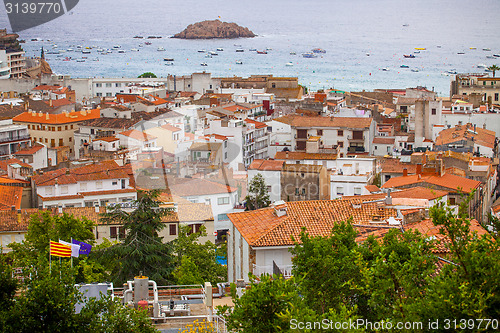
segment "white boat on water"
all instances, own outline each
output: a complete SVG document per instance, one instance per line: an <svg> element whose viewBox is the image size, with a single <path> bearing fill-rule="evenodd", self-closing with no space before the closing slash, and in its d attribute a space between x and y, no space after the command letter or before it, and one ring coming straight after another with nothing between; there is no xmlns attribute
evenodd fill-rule
<svg viewBox="0 0 500 333"><path fill-rule="evenodd" d="M72 48L68 48L67 51L70 52L74 51L74 49Z"/></svg>
<svg viewBox="0 0 500 333"><path fill-rule="evenodd" d="M208 64L204 62L199 65L203 66L208 66Z"/></svg>
<svg viewBox="0 0 500 333"><path fill-rule="evenodd" d="M293 63L292 62L288 62L287 64L286 62L286 66L293 66Z"/></svg>
<svg viewBox="0 0 500 333"><path fill-rule="evenodd" d="M296 55L296 52L292 52L294 51L290 52L290 55Z"/></svg>
<svg viewBox="0 0 500 333"><path fill-rule="evenodd" d="M89 54L92 52L89 50L85 49L81 51L83 55L84 54Z"/></svg>
<svg viewBox="0 0 500 333"><path fill-rule="evenodd" d="M483 64L479 64L478 63L477 68L487 68L487 65Z"/></svg>
<svg viewBox="0 0 500 333"><path fill-rule="evenodd" d="M119 45L114 45L113 47L114 49L118 49L122 47Z"/></svg>
<svg viewBox="0 0 500 333"><path fill-rule="evenodd" d="M244 49L240 48L236 49L236 52L244 52Z"/></svg>
<svg viewBox="0 0 500 333"><path fill-rule="evenodd" d="M385 67L380 70L384 71L389 71L389 68Z"/></svg>
<svg viewBox="0 0 500 333"><path fill-rule="evenodd" d="M200 53L204 53L207 51L203 49L202 49L197 51Z"/></svg>
<svg viewBox="0 0 500 333"><path fill-rule="evenodd" d="M165 48L163 47L159 47L158 46L157 51L165 51Z"/></svg>
<svg viewBox="0 0 500 333"><path fill-rule="evenodd" d="M139 50L135 48L131 49L132 52L138 52Z"/></svg>
<svg viewBox="0 0 500 333"><path fill-rule="evenodd" d="M213 51L209 51L208 53L213 56L213 55L217 55L219 54Z"/></svg>
<svg viewBox="0 0 500 333"><path fill-rule="evenodd" d="M419 70L417 69L411 69L412 72L419 72Z"/></svg>
<svg viewBox="0 0 500 333"><path fill-rule="evenodd" d="M244 63L240 60L238 60L237 59L236 64L242 64Z"/></svg>
<svg viewBox="0 0 500 333"><path fill-rule="evenodd" d="M125 50L119 50L118 53L125 53Z"/></svg>
<svg viewBox="0 0 500 333"><path fill-rule="evenodd" d="M217 48L216 50L220 52L224 51L223 48Z"/></svg>

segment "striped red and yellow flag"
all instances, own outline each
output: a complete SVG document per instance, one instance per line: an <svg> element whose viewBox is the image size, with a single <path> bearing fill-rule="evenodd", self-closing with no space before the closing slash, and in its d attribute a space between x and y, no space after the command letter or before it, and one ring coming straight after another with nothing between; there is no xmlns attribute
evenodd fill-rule
<svg viewBox="0 0 500 333"><path fill-rule="evenodd" d="M58 242L50 241L50 255L52 256L65 257L71 257L71 246L65 245Z"/></svg>

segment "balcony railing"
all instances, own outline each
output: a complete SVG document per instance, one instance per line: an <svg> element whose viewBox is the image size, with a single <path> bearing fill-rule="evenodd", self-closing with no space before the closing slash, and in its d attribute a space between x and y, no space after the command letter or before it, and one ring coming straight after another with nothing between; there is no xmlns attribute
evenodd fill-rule
<svg viewBox="0 0 500 333"><path fill-rule="evenodd" d="M365 135L364 135L361 137L353 138L353 135L351 134L347 136L348 140L351 141L365 141Z"/></svg>
<svg viewBox="0 0 500 333"><path fill-rule="evenodd" d="M7 138L0 138L0 143L16 141L25 140L30 140L30 136L28 135L26 136L18 136Z"/></svg>
<svg viewBox="0 0 500 333"><path fill-rule="evenodd" d="M272 265L266 266L259 266L254 264L253 267L253 274L257 276L259 276L263 274L267 274L272 275L273 273L273 267ZM292 275L292 270L293 266L291 265L284 265L279 267L282 275L286 278L290 278Z"/></svg>

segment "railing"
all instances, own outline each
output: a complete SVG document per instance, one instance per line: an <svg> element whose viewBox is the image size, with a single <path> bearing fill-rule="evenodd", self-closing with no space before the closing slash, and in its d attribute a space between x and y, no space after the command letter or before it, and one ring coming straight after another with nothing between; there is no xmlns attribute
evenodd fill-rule
<svg viewBox="0 0 500 333"><path fill-rule="evenodd" d="M218 315L214 315L212 318L213 326L215 329L217 333L224 333L228 332L227 329L226 322L224 318Z"/></svg>
<svg viewBox="0 0 500 333"><path fill-rule="evenodd" d="M273 273L273 267L272 265L266 266L258 266L254 264L253 267L253 274L257 276L259 276L263 274L267 274L272 275ZM292 270L293 266L291 265L286 265L282 266L278 266L281 272L285 278L290 278L292 275Z"/></svg>
<svg viewBox="0 0 500 333"><path fill-rule="evenodd" d="M0 138L0 143L13 141L24 140L29 140L30 138L30 136L28 135L26 136L21 136L6 138Z"/></svg>

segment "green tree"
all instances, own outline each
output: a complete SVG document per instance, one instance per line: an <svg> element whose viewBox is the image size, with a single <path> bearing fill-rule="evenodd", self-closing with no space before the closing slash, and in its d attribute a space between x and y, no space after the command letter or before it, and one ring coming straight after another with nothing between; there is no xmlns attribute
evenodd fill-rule
<svg viewBox="0 0 500 333"><path fill-rule="evenodd" d="M254 210L270 206L270 199L269 195L264 178L259 172L257 175L253 177L249 185L248 189L248 193L245 198L247 210Z"/></svg>
<svg viewBox="0 0 500 333"><path fill-rule="evenodd" d="M157 78L157 77L154 73L150 72L146 72L138 76L138 78Z"/></svg>
<svg viewBox="0 0 500 333"><path fill-rule="evenodd" d="M164 243L158 233L166 226L162 221L163 217L174 212L169 208L160 208L161 202L157 200L159 194L158 190L148 192L139 192L139 199L133 202L135 206L132 211L128 212L117 206L113 207L103 216L102 220L109 223L119 223L125 228L126 236L123 242L108 247L99 251L102 262L115 263L111 273L113 282L121 284L142 272L152 280L162 284L172 280L172 272L175 267L173 256L173 248L171 243Z"/></svg>
<svg viewBox="0 0 500 333"><path fill-rule="evenodd" d="M227 280L227 269L216 261L216 257L220 251L215 244L209 241L200 244L199 238L207 236L205 227L202 225L198 232L192 233L190 225L180 226L178 238L173 241L174 251L177 256L177 267L174 273L178 284L202 284L207 281L211 282L214 285L219 282L223 282Z"/></svg>
<svg viewBox="0 0 500 333"><path fill-rule="evenodd" d="M18 286L18 282L12 276L12 270L10 266L6 263L6 257L2 255L0 250L0 332L7 332L10 330L9 321L10 316L11 318L12 308L15 305L14 298L15 293Z"/></svg>
<svg viewBox="0 0 500 333"><path fill-rule="evenodd" d="M491 65L493 66L489 66L488 69L489 70L493 72L493 76L494 78L496 74L497 73L495 72L500 70L500 66L499 68L497 65Z"/></svg>

